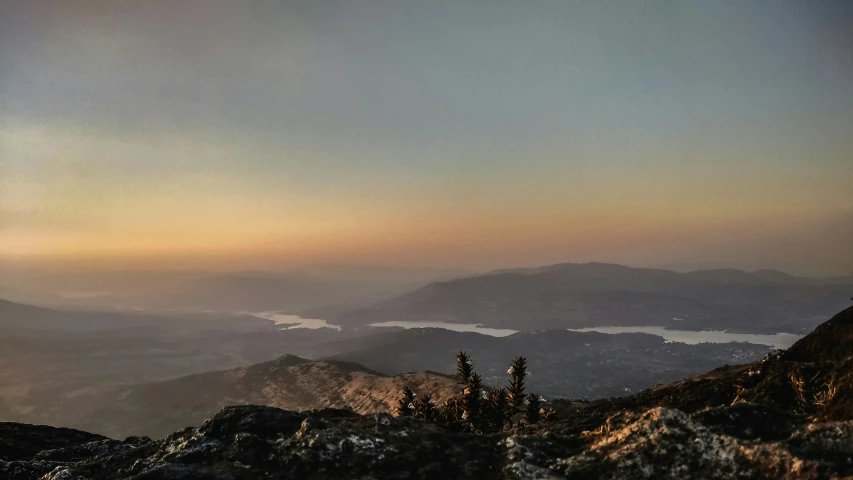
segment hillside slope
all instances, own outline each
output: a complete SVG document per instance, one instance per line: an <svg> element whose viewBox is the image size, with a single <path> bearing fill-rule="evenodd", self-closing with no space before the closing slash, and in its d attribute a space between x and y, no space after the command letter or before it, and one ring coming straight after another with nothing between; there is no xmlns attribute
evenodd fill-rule
<svg viewBox="0 0 853 480"><path fill-rule="evenodd" d="M430 373L409 373L390 377L353 363L337 361L313 361L289 355L271 361L235 369L196 374L165 381L115 388L95 395L81 397L78 409L66 412L67 425L119 438L131 435L159 436L203 421L227 406L243 404L263 405L297 411L327 408L351 409L358 413L375 413L391 411L403 385L409 385L420 391L435 392L437 399L443 400L453 395L457 389L455 382L446 376Z"/></svg>
<svg viewBox="0 0 853 480"><path fill-rule="evenodd" d="M0 300L0 420L53 425L65 424L65 411L69 408L80 408L80 394L116 386L161 381L214 370L222 370L269 361L287 353L305 356L309 345L350 337L354 333L322 329L296 329L282 330L272 321L251 316L209 313L189 314L151 314L119 312L64 311L24 305Z"/></svg>

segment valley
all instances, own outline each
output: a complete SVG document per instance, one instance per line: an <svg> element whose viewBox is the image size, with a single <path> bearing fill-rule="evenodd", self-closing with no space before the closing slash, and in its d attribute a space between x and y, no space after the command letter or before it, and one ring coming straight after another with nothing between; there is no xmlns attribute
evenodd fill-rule
<svg viewBox="0 0 853 480"><path fill-rule="evenodd" d="M440 376L455 373L454 355L461 350L469 351L488 385L505 384L507 362L512 355L528 355L534 370L529 386L549 398L566 397L591 399L624 395L658 384L683 378L722 365L754 361L767 353L768 346L736 343L691 345L665 342L662 337L645 334L621 334L583 333L564 330L520 332L502 337L440 329L365 328L361 329L287 328L257 317L216 314L160 314L60 311L5 302L0 309L0 416L2 420L76 427L117 436L176 429L181 418L204 418L227 404L251 402L295 409L350 407L366 414L362 404L339 400L345 396L339 390L351 382L352 373L334 367L317 381L324 385L336 385L326 397L307 397L297 401L281 395L296 387L292 375L216 390L217 381L198 381L206 375L219 378L215 371L245 368L264 370L263 363L283 358L359 365L356 370L383 380L386 398L402 386L398 376L430 370ZM388 408L387 402L367 403L380 412ZM159 395L146 394L158 388L164 389ZM176 417L160 418L171 411Z"/></svg>
<svg viewBox="0 0 853 480"><path fill-rule="evenodd" d="M794 311L819 312L841 302L847 279L811 279L745 272L692 272L687 274L595 264L569 264L523 271L501 272L434 283L351 310L342 306L242 313L173 310L133 311L72 307L45 308L0 300L0 420L70 426L117 436L154 432L158 435L181 427L181 419L203 419L228 404L255 403L291 409L352 408L360 413L388 410L393 391L402 387L401 375L430 371L439 377L455 374L454 354L468 351L487 386L505 386L508 361L512 356L523 355L531 362L530 388L549 399L567 398L588 401L629 395L657 385L690 377L721 366L751 363L764 357L774 347L785 348L801 336L788 331L804 329L818 313L811 313L790 324L791 311L780 314L774 304L754 312L766 320L723 332L700 331L727 324L750 301L733 287L756 291L788 308L793 304L783 295L796 290ZM725 321L709 317L698 325L682 309L653 317L679 320L654 327L637 325L664 295L699 309L711 293L731 307ZM564 306L583 298L634 296L621 313L603 316L566 316L545 321L537 315L558 294ZM210 282L190 274L170 277L166 285L216 286L204 296L221 296L222 279ZM384 400L360 401L345 391L366 391L352 382L372 385ZM326 394L291 397L314 380ZM252 273L260 283L282 287L281 276ZM141 277L127 286L164 282L162 278ZM104 280L94 276L94 283L79 282L87 288L104 288ZM511 318L520 309L533 312L520 322ZM278 373L237 374L232 372L264 372L278 364ZM282 366L283 359L298 359L301 364ZM776 335L736 332L772 330ZM312 366L322 364L329 368L322 375ZM238 294L231 297L239 305L246 297ZM630 313L641 320L624 321ZM268 299L272 290L261 290ZM368 314L371 321L357 320ZM233 377L237 383L220 380Z"/></svg>
<svg viewBox="0 0 853 480"><path fill-rule="evenodd" d="M448 476L473 479L646 478L790 478L805 479L844 478L853 472L851 430L853 387L850 374L853 306L838 314L787 350L743 366L717 368L704 374L623 397L589 402L554 401L559 417L545 422L515 425L496 434L449 430L419 418L394 417L386 413L362 416L350 409L328 409L298 412L265 406L237 405L224 408L209 418L158 439L134 436L121 441L82 431L16 423L0 423L0 474L13 478L131 479L156 478L214 479L307 478L379 478L405 471L408 477L427 479ZM228 389L270 379L268 374L307 365L308 370L348 366L285 357L269 364L196 377L202 392L211 385L219 397ZM132 388L126 395L157 403L167 385ZM454 380L434 378L421 386L441 392L441 385L451 385ZM296 395L319 395L328 403L334 403L315 382L310 392L297 390ZM138 411L125 411L119 418L133 417Z"/></svg>

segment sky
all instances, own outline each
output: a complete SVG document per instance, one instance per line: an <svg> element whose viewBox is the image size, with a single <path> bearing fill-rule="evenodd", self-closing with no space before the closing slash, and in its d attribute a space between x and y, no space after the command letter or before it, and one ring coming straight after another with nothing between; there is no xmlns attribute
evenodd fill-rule
<svg viewBox="0 0 853 480"><path fill-rule="evenodd" d="M7 264L77 268L282 268L299 264L336 263L486 269L577 261L602 261L673 268L774 268L814 276L853 272L853 3L842 1L641 1L299 1L150 0L145 2L0 0L0 256Z"/></svg>

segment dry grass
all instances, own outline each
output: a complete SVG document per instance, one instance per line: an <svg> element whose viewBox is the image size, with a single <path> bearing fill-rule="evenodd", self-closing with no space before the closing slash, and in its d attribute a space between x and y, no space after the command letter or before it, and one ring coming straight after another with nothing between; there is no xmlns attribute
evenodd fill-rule
<svg viewBox="0 0 853 480"><path fill-rule="evenodd" d="M792 371L789 377L790 383L793 389L798 404L802 407L809 405L805 395L805 381L796 371Z"/></svg>
<svg viewBox="0 0 853 480"><path fill-rule="evenodd" d="M814 404L821 408L825 408L834 398L838 391L838 385L834 380L830 380L827 384L825 384L823 389L814 396Z"/></svg>

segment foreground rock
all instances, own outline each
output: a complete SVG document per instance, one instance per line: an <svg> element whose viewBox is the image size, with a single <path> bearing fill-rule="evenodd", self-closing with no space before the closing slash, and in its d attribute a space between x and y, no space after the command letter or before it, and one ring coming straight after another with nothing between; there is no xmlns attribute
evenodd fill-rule
<svg viewBox="0 0 853 480"><path fill-rule="evenodd" d="M15 424L0 424L0 478L65 480L130 479L433 479L437 478L502 479L610 478L617 479L813 479L853 477L853 420L848 399L851 391L850 360L853 353L853 309L846 310L786 352L747 366L722 368L707 375L656 388L634 396L582 405L563 404L563 420L495 435L454 434L425 422L382 415L362 416L346 410L330 409L300 413L259 406L227 407L198 428L188 428L155 441L141 436L118 441L71 430Z"/></svg>
<svg viewBox="0 0 853 480"><path fill-rule="evenodd" d="M81 444L81 432L57 430L43 450L35 453L47 437L24 439L28 448L1 454L0 478L27 479L247 479L280 478L285 479L462 478L479 479L624 478L680 479L685 478L826 478L853 474L853 422L794 425L790 419L746 403L732 410L722 409L690 415L678 410L656 407L641 413L629 412L613 416L593 431L574 431L563 424L499 435L448 434L427 423L381 415L367 417L336 409L303 414L260 406L229 407L202 425L154 441L140 436L121 441L91 438ZM746 429L730 431L728 424L743 415L765 417L765 423L783 422L791 431L772 431L763 437Z"/></svg>

